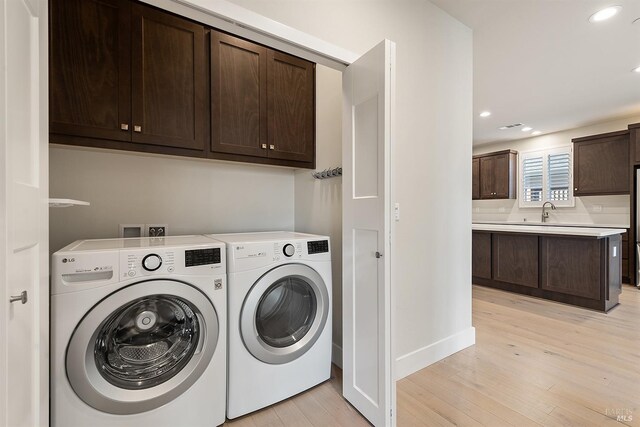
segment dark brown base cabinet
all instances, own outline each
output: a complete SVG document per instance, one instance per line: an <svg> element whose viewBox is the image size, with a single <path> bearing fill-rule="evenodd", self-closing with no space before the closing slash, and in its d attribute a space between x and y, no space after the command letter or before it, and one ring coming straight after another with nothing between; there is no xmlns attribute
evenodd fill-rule
<svg viewBox="0 0 640 427"><path fill-rule="evenodd" d="M622 257L622 242L620 234L601 238L557 235L539 235L527 233L504 233L473 231L472 266L473 283L602 311L608 311L618 304L621 287Z"/></svg>

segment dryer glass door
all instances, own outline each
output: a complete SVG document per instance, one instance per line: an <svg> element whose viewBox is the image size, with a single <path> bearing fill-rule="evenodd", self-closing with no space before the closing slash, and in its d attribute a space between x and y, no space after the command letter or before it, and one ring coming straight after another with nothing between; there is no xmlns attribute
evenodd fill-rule
<svg viewBox="0 0 640 427"><path fill-rule="evenodd" d="M261 361L272 364L282 364L295 360L309 350L323 332L330 312L330 301L327 286L319 274L309 266L301 264L287 264L275 268L260 277L250 290L245 298L240 317L241 334L245 346L252 355Z"/></svg>
<svg viewBox="0 0 640 427"><path fill-rule="evenodd" d="M263 294L256 311L256 326L259 337L267 344L273 347L282 348L290 346L301 340L307 334L315 319L317 307L317 298L313 289L307 282L297 277L288 276L276 282Z"/></svg>

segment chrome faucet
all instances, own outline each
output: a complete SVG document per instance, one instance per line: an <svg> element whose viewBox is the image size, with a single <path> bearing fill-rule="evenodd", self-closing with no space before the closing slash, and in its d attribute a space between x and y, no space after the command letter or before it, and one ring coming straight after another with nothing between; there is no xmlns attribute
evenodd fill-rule
<svg viewBox="0 0 640 427"><path fill-rule="evenodd" d="M549 217L549 212L547 212L546 213L545 208L548 203L550 205L552 210L556 210L556 206L551 202L547 201L542 206L542 213L541 217L543 224Z"/></svg>

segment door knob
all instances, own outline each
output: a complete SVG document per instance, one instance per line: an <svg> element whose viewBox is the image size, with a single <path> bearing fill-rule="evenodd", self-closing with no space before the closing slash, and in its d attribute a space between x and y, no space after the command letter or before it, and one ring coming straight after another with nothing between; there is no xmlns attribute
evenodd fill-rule
<svg viewBox="0 0 640 427"><path fill-rule="evenodd" d="M22 304L26 304L28 300L28 295L26 290L24 291L22 291L20 295L16 296L10 296L9 301L11 303L18 302L16 301L21 301Z"/></svg>

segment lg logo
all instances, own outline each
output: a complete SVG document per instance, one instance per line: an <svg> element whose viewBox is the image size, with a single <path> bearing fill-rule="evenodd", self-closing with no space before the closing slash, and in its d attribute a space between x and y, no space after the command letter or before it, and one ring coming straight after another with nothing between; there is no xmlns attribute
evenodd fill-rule
<svg viewBox="0 0 640 427"><path fill-rule="evenodd" d="M70 262L75 262L75 258L63 258L62 261L62 263L68 263L66 262L72 263Z"/></svg>

